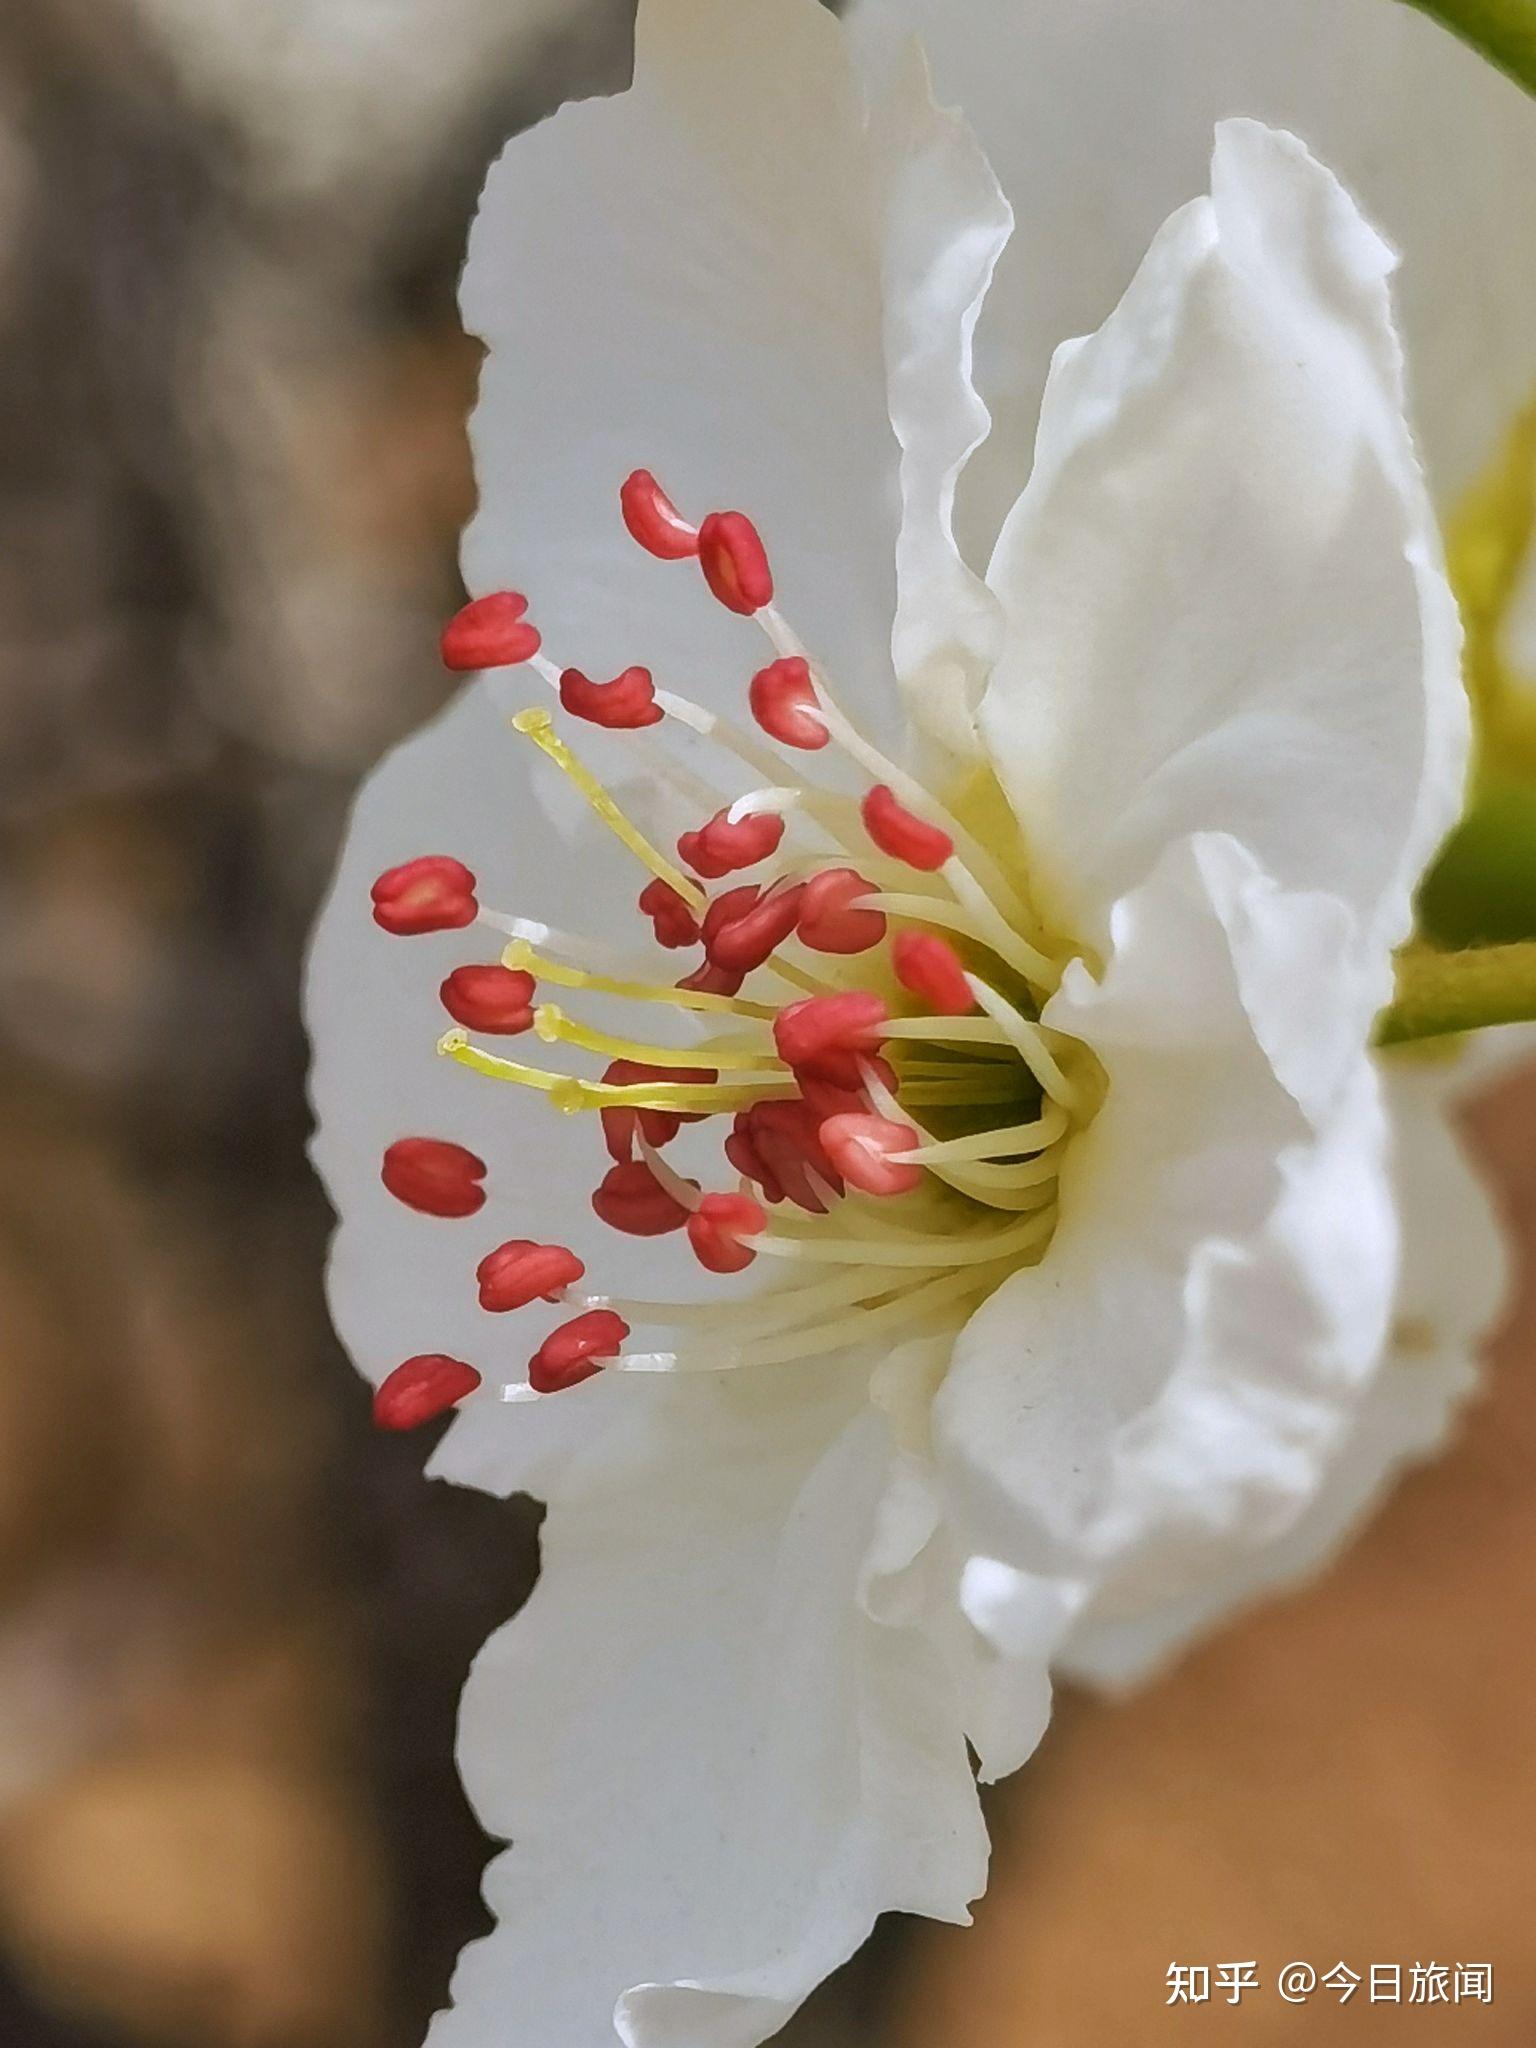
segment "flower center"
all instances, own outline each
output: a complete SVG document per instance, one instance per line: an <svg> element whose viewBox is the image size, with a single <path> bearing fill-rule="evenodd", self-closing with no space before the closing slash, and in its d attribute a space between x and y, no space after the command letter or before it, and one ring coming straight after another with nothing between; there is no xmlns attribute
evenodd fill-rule
<svg viewBox="0 0 1536 2048"><path fill-rule="evenodd" d="M1014 875L966 824L973 807L943 798L872 745L841 710L828 678L777 607L767 554L752 522L733 511L690 525L643 470L623 484L620 511L633 538L660 561L697 560L713 598L763 630L771 656L745 692L750 726L660 688L641 666L599 681L547 657L520 594L500 592L471 602L444 632L450 667L528 667L575 720L641 734L648 774L700 796L698 778L664 757L669 724L703 737L728 760L745 793L706 792L712 809L667 852L640 831L538 703L511 719L636 864L642 949L620 953L524 913L483 908L463 863L436 853L392 869L374 885L376 921L398 935L483 924L507 940L499 961L457 967L441 988L454 1027L438 1041L441 1054L486 1078L542 1091L557 1114L599 1120L610 1161L591 1198L604 1225L641 1237L680 1232L706 1273L729 1274L766 1260L774 1283L732 1303L724 1333L719 1302L631 1298L586 1291L587 1265L569 1249L513 1238L480 1261L481 1304L499 1312L545 1298L573 1310L503 1397L558 1391L604 1369L665 1371L763 1365L837 1352L880 1335L957 1324L1016 1267L1039 1259L1053 1233L1062 1150L1096 1099L1081 1050L1038 1022L1062 969ZM464 1216L480 1207L484 1166L460 1147L414 1138L385 1185L426 1213ZM508 1057L482 1041L524 1033L607 1063L591 1076ZM582 995L625 999L640 1021L623 1036L581 1021ZM684 1125L705 1127L715 1167L695 1177L668 1156ZM436 1356L398 1368L406 1384L458 1385ZM698 953L681 979L669 980L656 951Z"/></svg>

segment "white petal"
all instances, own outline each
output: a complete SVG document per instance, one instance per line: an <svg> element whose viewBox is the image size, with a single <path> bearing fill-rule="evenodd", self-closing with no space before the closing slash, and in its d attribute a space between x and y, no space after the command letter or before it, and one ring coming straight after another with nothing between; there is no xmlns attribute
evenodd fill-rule
<svg viewBox="0 0 1536 2048"><path fill-rule="evenodd" d="M1478 1090L1478 1062L1411 1055L1389 1056L1382 1064L1395 1141L1394 1178L1403 1235L1403 1261L1391 1342L1343 1444L1306 1513L1275 1543L1231 1550L1222 1568L1172 1598L1151 1597L1135 1556L1128 1571L1104 1584L1061 1655L1064 1673L1112 1688L1136 1684L1236 1608L1311 1577L1356 1531L1405 1468L1439 1450L1476 1381L1476 1348L1497 1320L1511 1277L1499 1223L1455 1126L1456 1111Z"/></svg>
<svg viewBox="0 0 1536 2048"><path fill-rule="evenodd" d="M514 1842L487 1878L498 1931L467 1951L454 1982L454 2008L435 2022L432 2048L599 2048L617 2032L631 2048L748 2048L770 2034L888 1907L959 1920L984 1881L986 1849L948 1673L917 1631L872 1622L855 1595L890 1460L886 1423L866 1408L862 1379L816 1366L716 1381L650 1382L630 1430L574 1464L556 1486L544 1532L544 1572L527 1608L481 1652L465 1698L460 1749L466 1780L485 1825Z"/></svg>
<svg viewBox="0 0 1536 2048"><path fill-rule="evenodd" d="M490 176L472 239L463 292L465 322L491 349L472 430L482 504L464 545L470 588L526 587L557 658L605 673L641 659L677 687L719 694L763 659L752 632L710 603L692 569L650 562L624 536L615 507L618 485L633 467L650 467L688 515L737 506L758 522L774 565L780 603L851 703L876 724L889 723L892 616L898 665L914 679L919 713L955 744L968 739L968 706L992 653L995 607L959 560L949 530L955 475L987 423L969 380L971 331L1010 215L964 124L934 110L919 59L909 58L877 107L870 133L842 33L815 0L645 0L639 12L635 86L617 99L574 106L512 143Z"/></svg>
<svg viewBox="0 0 1536 2048"><path fill-rule="evenodd" d="M1365 1011L1388 995L1386 951L1410 926L1410 890L1460 806L1467 734L1457 619L1401 409L1400 368L1385 285L1392 258L1333 179L1291 138L1235 121L1219 130L1210 199L1170 219L1120 306L1097 336L1059 352L1043 408L1035 473L1005 527L990 575L1009 612L1008 644L980 716L1000 776L1027 835L1046 915L1102 952L1109 906L1144 878L1163 847L1187 831L1230 831L1285 888L1334 894L1352 909L1369 978Z"/></svg>
<svg viewBox="0 0 1536 2048"><path fill-rule="evenodd" d="M881 215L889 408L901 451L902 520L897 545L898 603L892 638L893 661L912 716L924 732L961 757L975 753L974 709L997 651L1001 620L987 585L963 562L953 535L954 498L960 472L988 432L989 417L971 382L972 336L997 260L1012 230L1012 213L968 126L958 114L934 107L925 61L916 45L907 46L871 120L875 188Z"/></svg>
<svg viewBox="0 0 1536 2048"><path fill-rule="evenodd" d="M1228 115L1251 115L1298 133L1350 185L1404 259L1400 297L1417 419L1443 503L1492 455L1505 424L1536 385L1536 266L1512 260L1510 251L1536 246L1536 127L1522 91L1431 21L1384 0L1164 0L1142 8L1117 0L1077 0L1067 9L998 0L860 0L857 29L893 12L916 27L927 47L941 97L963 105L1019 214L1019 231L1002 261L978 338L979 381L998 424L966 474L961 535L982 548L995 536L1027 459L1051 351L1064 336L1092 331L1106 316L1161 220L1197 186L1209 130Z"/></svg>
<svg viewBox="0 0 1536 2048"><path fill-rule="evenodd" d="M938 1454L971 1547L1031 1572L1092 1580L1136 1554L1153 1584L1196 1579L1236 1541L1273 1537L1303 1511L1348 1426L1385 1336L1397 1249L1387 1181L1384 1128L1369 1062L1359 1050L1346 1068L1302 1077L1277 1073L1252 1021L1263 1013L1293 1049L1301 1036L1274 1006L1316 1007L1334 969L1328 926L1269 885L1234 841L1204 838L1172 850L1143 889L1117 907L1103 984L1071 975L1045 1015L1094 1046L1109 1078L1104 1105L1063 1161L1060 1229L1041 1264L1010 1279L964 1330L934 1414ZM1291 958L1296 977L1256 1005L1251 965L1279 954Z"/></svg>

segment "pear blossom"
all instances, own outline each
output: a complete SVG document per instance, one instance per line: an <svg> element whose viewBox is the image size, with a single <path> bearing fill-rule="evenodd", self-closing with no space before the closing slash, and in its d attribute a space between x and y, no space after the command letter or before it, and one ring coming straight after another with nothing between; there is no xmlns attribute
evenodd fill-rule
<svg viewBox="0 0 1536 2048"><path fill-rule="evenodd" d="M1387 1115L1369 1042L1424 867L1459 810L1468 742L1456 613L1406 418L1385 245L1299 140L1246 119L1219 126L1207 194L1175 211L1098 332L1058 349L1010 505L980 551L956 544L955 495L989 420L972 378L973 338L1013 217L963 117L936 106L916 47L865 49L812 0L642 0L631 90L564 110L510 145L491 175L471 240L463 311L489 349L472 430L481 495L444 658L485 669L363 789L311 958L316 1158L340 1213L329 1278L336 1323L394 1426L453 1410L431 1471L548 1503L539 1586L479 1656L464 1699L460 1761L485 1825L512 1843L486 1877L497 1929L462 1958L436 2048L748 2045L766 2038L887 1909L964 1921L987 1864L975 1785L1021 1765L1047 1722L1050 1666L1079 1629L1186 1606L1306 1523L1370 1414L1399 1278Z"/></svg>

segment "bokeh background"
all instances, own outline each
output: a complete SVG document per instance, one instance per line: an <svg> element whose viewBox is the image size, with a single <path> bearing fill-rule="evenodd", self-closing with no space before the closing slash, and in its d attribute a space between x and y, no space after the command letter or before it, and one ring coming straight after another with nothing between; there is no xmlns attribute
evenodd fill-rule
<svg viewBox="0 0 1536 2048"><path fill-rule="evenodd" d="M626 64L626 0L15 0L0 9L0 1830L0 2044L7 2048L410 2048L442 1997L454 1950L483 1924L476 1883L487 1852L450 1763L455 1699L473 1649L520 1600L535 1570L537 1512L424 1483L422 1438L381 1439L326 1323L320 1280L328 1215L304 1162L303 1049L295 1005L303 942L359 773L444 698L434 634L459 597L453 548L471 493L462 427L477 364L455 321L453 283L480 174L501 138L568 91L619 80ZM893 1923L815 2000L786 2036L801 2048L1107 2048L1203 2032L1245 2042L1536 2040L1536 1807L1529 1730L1536 1715L1536 1292L1524 1249L1517 1298L1457 1447L1416 1477L1325 1581L1246 1620L1131 1703L1067 1699L1037 1764L988 1799L997 1841L994 1886L968 1936ZM1168 1963L1490 1960L1498 1984L1492 2008L1164 2007ZM1474 1109L1468 1125L1521 1248L1536 1243L1536 1080L1514 1080Z"/></svg>

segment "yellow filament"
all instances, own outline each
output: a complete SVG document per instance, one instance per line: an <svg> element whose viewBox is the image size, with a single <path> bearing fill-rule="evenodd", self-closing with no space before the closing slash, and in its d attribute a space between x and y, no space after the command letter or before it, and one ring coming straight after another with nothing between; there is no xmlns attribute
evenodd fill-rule
<svg viewBox="0 0 1536 2048"><path fill-rule="evenodd" d="M1046 1092L1070 1112L1078 1100L1078 1090L1066 1076L1050 1051L1041 1027L1026 1017L994 989L975 975L967 974L966 980L981 1007L1003 1028Z"/></svg>
<svg viewBox="0 0 1536 2048"><path fill-rule="evenodd" d="M789 1240L767 1233L743 1238L742 1242L767 1255L820 1263L907 1267L952 1267L978 1265L1014 1256L1047 1240L1054 1226L1054 1209L1046 1214L1033 1214L1026 1222L1000 1230L991 1230L957 1242L952 1235L937 1233L903 1242L872 1239Z"/></svg>
<svg viewBox="0 0 1536 2048"><path fill-rule="evenodd" d="M970 1136L925 1144L911 1152L895 1156L900 1160L923 1164L942 1162L983 1162L1007 1157L1012 1154L1038 1153L1065 1134L1069 1122L1058 1104L1047 1105L1038 1119L1012 1126L997 1128Z"/></svg>
<svg viewBox="0 0 1536 2048"><path fill-rule="evenodd" d="M779 1069L781 1065L775 1053L763 1050L760 1044L724 1039L707 1039L688 1049L657 1045L595 1030L567 1017L556 1004L544 1004L534 1010L534 1030L543 1043L565 1043L613 1059L625 1059L656 1067L707 1067L744 1072Z"/></svg>
<svg viewBox="0 0 1536 2048"><path fill-rule="evenodd" d="M438 1053L469 1069L491 1078L516 1082L546 1092L552 1092L563 1077L489 1053L470 1043L462 1030L449 1030L438 1040Z"/></svg>
<svg viewBox="0 0 1536 2048"><path fill-rule="evenodd" d="M766 1097L789 1097L797 1093L797 1084L792 1075L759 1077L733 1084L652 1083L624 1084L593 1082L566 1076L556 1077L550 1090L553 1106L568 1114L611 1107L632 1107L706 1114L745 1108Z"/></svg>
<svg viewBox="0 0 1536 2048"><path fill-rule="evenodd" d="M502 963L509 968L533 973L537 980L561 987L589 990L637 1001L662 1003L689 1011L726 1014L770 1020L778 1013L775 1006L737 997L625 979L573 967L538 953L527 940L516 939L503 950Z"/></svg>
<svg viewBox="0 0 1536 2048"><path fill-rule="evenodd" d="M543 707L531 707L515 715L511 722L516 731L532 740L570 780L599 819L643 865L672 888L696 912L703 910L708 902L704 892L645 838L626 816L603 786L556 734L551 714Z"/></svg>

